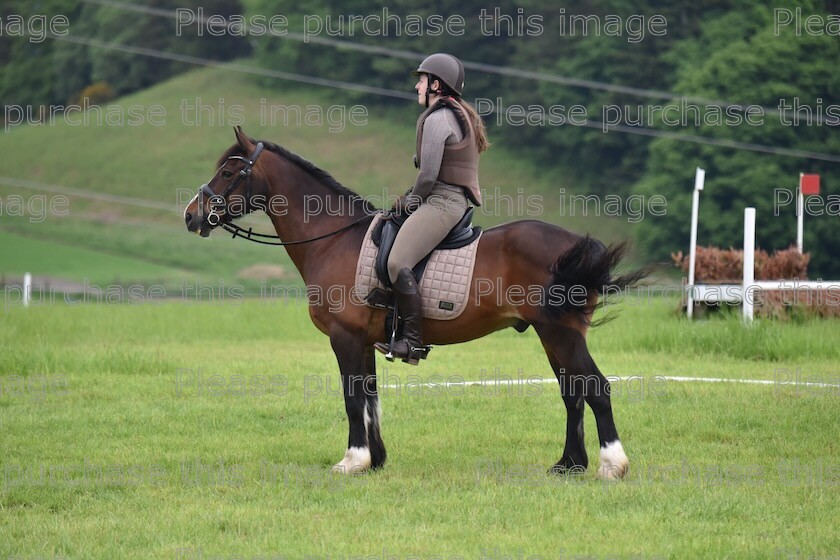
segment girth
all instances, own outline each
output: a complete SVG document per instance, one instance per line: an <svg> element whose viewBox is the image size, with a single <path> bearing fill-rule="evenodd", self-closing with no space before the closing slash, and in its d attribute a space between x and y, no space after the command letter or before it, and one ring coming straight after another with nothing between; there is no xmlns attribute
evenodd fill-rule
<svg viewBox="0 0 840 560"><path fill-rule="evenodd" d="M388 272L388 258L399 230L409 215L405 214L392 215L388 220L382 220L372 233L372 241L379 248L375 263L375 271L381 283L387 288L392 287ZM473 226L471 222L475 207L469 207L461 219L441 242L413 268L416 281L420 281L433 251L440 250L457 249L470 244L479 236L482 230L480 226Z"/></svg>

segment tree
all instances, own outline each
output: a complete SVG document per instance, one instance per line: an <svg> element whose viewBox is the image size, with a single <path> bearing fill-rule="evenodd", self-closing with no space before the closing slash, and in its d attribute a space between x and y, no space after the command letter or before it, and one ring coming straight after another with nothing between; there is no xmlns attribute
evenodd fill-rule
<svg viewBox="0 0 840 560"><path fill-rule="evenodd" d="M95 82L106 82L119 94L125 94L151 85L192 67L184 63L49 38L21 37L4 34L0 38L0 104L26 106L63 105L75 99L84 88ZM189 28L180 36L175 33L175 19L133 12L111 6L87 5L67 0L47 0L36 2L11 0L0 5L0 17L5 23L12 14L28 20L33 17L53 18L61 14L70 20L70 36L162 51L204 57L216 60L227 60L249 54L251 46L244 37L228 34L221 37L200 36L196 28ZM172 10L182 8L196 10L200 4L207 14L229 15L242 12L240 1L212 0L183 2L172 0L150 0L145 6Z"/></svg>
<svg viewBox="0 0 840 560"><path fill-rule="evenodd" d="M790 33L779 36L774 33L772 9L760 7L749 13L728 14L709 23L700 38L686 42L673 52L681 57L675 89L714 99L726 99L775 108L799 104L811 107L811 120L801 111L798 127L791 109L780 115L766 110L760 124L703 123L690 129L692 135L836 155L840 153L840 141L835 132L840 122L816 121L816 106L826 107L840 89L840 79L831 67L840 54L840 47L834 37ZM799 172L822 173L824 191L837 190L836 163L810 159L658 139L652 142L647 175L634 188L641 195L664 194L668 200L667 216L645 220L640 226L640 241L652 256L665 259L670 251L687 250L692 180L695 165L705 168L707 180L701 203L700 243L728 247L742 244L743 207L754 206L757 210L757 242L763 249L786 248L795 241L794 205L779 205L776 189L795 190ZM812 254L810 273L812 277L836 275L840 272L837 247L840 242L840 230L836 226L839 216L807 216L805 246ZM660 121L660 129L668 128Z"/></svg>

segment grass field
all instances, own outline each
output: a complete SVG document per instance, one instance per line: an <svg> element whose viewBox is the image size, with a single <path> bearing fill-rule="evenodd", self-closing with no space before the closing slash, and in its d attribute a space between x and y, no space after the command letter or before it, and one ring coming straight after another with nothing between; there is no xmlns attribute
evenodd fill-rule
<svg viewBox="0 0 840 560"><path fill-rule="evenodd" d="M170 283L176 278L187 279L187 271L180 271L140 260L72 246L62 246L56 242L51 242L0 232L0 260L3 264L3 273L21 275L26 272L37 271L40 275L55 276L71 280L82 281L86 279L93 283L105 283L121 276L136 281L158 282L162 281Z"/></svg>
<svg viewBox="0 0 840 560"><path fill-rule="evenodd" d="M604 484L590 471L579 477L557 478L543 474L561 455L566 416L556 385L531 382L551 375L535 335L508 330L469 344L436 348L421 368L378 361L384 411L383 429L390 460L383 471L352 478L329 474L329 467L341 458L346 442L346 423L337 370L327 339L315 330L300 302L246 300L212 304L175 301L137 305L7 305L0 317L0 424L3 478L0 493L0 558L443 558L829 558L838 555L840 387L840 322L760 323L747 330L732 316L692 324L674 315L675 300L625 301L618 319L594 330L589 337L593 355L606 375L624 377L613 382L613 408L632 467L625 481ZM665 375L770 380L772 385L668 381ZM441 382L525 378L525 385L443 386ZM598 450L591 416L587 414L587 448L594 467ZM795 379L826 384L822 387L790 384Z"/></svg>

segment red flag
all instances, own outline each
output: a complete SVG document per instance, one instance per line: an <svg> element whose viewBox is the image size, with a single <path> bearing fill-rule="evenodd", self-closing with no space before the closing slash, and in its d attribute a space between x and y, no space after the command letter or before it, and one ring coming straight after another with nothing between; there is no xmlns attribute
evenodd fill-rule
<svg viewBox="0 0 840 560"><path fill-rule="evenodd" d="M800 188L803 195L818 195L820 190L820 176L817 174L801 174L800 179Z"/></svg>

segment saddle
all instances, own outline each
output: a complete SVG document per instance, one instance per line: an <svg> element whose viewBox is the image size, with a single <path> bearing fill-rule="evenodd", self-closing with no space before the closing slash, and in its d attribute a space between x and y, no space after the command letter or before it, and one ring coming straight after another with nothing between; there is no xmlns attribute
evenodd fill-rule
<svg viewBox="0 0 840 560"><path fill-rule="evenodd" d="M375 271L379 280L386 288L390 288L392 284L389 277L387 264L388 258L399 230L410 214L402 213L393 215L388 219L381 221L371 234L371 239L375 246L379 248L375 261ZM475 207L470 207L459 221L441 242L413 268L414 275L419 285L433 252L439 250L459 249L470 244L480 236L482 230L480 226L473 226L471 222Z"/></svg>

